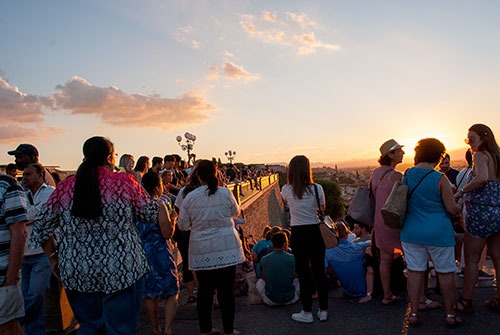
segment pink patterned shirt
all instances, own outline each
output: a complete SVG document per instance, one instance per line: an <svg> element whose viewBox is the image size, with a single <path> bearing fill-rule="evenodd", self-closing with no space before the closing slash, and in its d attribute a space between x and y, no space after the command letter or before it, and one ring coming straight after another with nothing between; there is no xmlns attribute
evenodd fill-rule
<svg viewBox="0 0 500 335"><path fill-rule="evenodd" d="M99 185L102 203L103 215L97 219L89 220L71 215L75 181L75 177L70 177L60 183L35 219L31 241L42 245L55 233L56 244L59 251L59 268L63 284L66 289L82 292L99 292L110 293L125 289L133 284L149 270L144 252L136 226L136 221L153 222L157 220L158 206L151 201L141 185L136 182L131 175L111 172L99 166Z"/></svg>

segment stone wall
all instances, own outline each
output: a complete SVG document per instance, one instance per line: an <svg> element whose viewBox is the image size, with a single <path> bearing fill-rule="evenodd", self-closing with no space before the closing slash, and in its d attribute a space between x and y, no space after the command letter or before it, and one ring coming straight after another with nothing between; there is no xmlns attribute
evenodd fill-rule
<svg viewBox="0 0 500 335"><path fill-rule="evenodd" d="M267 225L285 227L285 214L278 181L275 181L274 183L263 190L250 199L246 201L241 205L242 213L241 217L243 217L247 220L246 224L241 226L244 232L245 236L249 237L249 243L255 243L261 239L263 228Z"/></svg>

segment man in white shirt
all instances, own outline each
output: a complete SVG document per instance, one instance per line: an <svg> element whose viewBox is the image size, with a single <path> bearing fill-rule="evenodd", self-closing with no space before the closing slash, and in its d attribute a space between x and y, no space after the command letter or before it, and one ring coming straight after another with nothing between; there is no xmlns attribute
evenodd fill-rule
<svg viewBox="0 0 500 335"><path fill-rule="evenodd" d="M24 321L26 335L45 334L43 303L43 298L46 291L48 289L51 275L51 266L49 261L42 248L33 249L29 249L26 243L22 267L22 288L25 310L25 314ZM43 204L47 201L55 188L44 183L44 178L45 170L41 164L37 163L33 163L25 167L23 175L23 181L24 185L28 190L26 191L28 223L27 225L28 241L31 234L33 221L40 210Z"/></svg>

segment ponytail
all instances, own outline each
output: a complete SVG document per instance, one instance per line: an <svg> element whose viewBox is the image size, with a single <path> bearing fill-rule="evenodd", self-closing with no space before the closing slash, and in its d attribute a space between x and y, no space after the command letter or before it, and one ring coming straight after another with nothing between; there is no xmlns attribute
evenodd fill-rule
<svg viewBox="0 0 500 335"><path fill-rule="evenodd" d="M218 179L215 175L209 175L206 181L208 186L209 191L209 195L211 195L215 193L217 191L218 187L219 180Z"/></svg>
<svg viewBox="0 0 500 335"><path fill-rule="evenodd" d="M104 165L108 156L113 153L113 145L111 141L103 137L96 137L89 138L84 144L83 151L85 158L77 170L71 214L74 216L90 220L95 219L102 215L102 208L101 197L99 187L99 174L98 167Z"/></svg>
<svg viewBox="0 0 500 335"><path fill-rule="evenodd" d="M200 160L198 166L198 174L199 178L207 184L209 191L209 196L215 194L218 188L219 181L216 175L216 170L215 166L213 162L208 160Z"/></svg>

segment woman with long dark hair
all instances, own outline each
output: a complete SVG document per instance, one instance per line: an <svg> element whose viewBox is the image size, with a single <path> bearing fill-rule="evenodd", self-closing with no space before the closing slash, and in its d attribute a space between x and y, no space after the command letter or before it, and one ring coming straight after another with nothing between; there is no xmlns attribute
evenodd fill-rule
<svg viewBox="0 0 500 335"><path fill-rule="evenodd" d="M179 290L176 263L172 253L172 248L170 240L174 231L174 223L177 216L175 211L173 211L170 220L161 225L156 222L146 222L138 221L137 224L148 262L150 268L150 272L145 277L144 293L146 310L150 320L154 335L159 335L162 333L159 320L159 307L160 299L164 300L165 320L164 335L173 334L173 322L175 318L177 306L177 299ZM159 174L155 172L147 172L142 179L142 185L154 201L162 201L160 197L163 192L163 187L161 178Z"/></svg>
<svg viewBox="0 0 500 335"><path fill-rule="evenodd" d="M466 207L464 246L465 263L463 293L457 307L469 313L473 311L472 302L474 290L478 277L478 265L484 247L486 244L494 264L497 279L500 272L500 149L490 128L483 124L475 124L469 128L466 142L470 147L473 153L473 168L470 174L468 183L456 192L456 197L464 196ZM497 286L496 297L485 304L500 314L500 290Z"/></svg>
<svg viewBox="0 0 500 335"><path fill-rule="evenodd" d="M218 182L215 165L210 160L201 160L198 164L197 170L201 186L190 192L182 202L178 224L179 228L183 230L191 229L189 245L189 265L191 270L195 271L199 284L197 303L198 316L201 334L209 334L213 332L211 314L213 307L213 297L216 288L222 317L223 328L225 334L241 334L234 329L235 305L235 298L233 292L235 273L235 266L245 260L239 236L234 226L233 218L239 215L239 207L231 191L226 188L218 187Z"/></svg>
<svg viewBox="0 0 500 335"><path fill-rule="evenodd" d="M325 246L320 232L317 214L318 205L316 198L318 194L320 210L325 210L325 201L323 189L319 184L314 184L309 159L304 156L296 156L289 162L288 173L288 183L282 189L282 199L287 203L290 210L291 220L290 224L292 233L290 245L295 257L296 271L299 277L300 293L303 308L301 312L292 314L292 319L299 322L312 323L314 319L312 312L312 291L311 270L317 283L319 302L319 308L316 315L320 321L326 321L328 317L328 288L324 266L325 258Z"/></svg>
<svg viewBox="0 0 500 335"><path fill-rule="evenodd" d="M149 169L150 165L150 161L149 157L145 156L141 156L137 161L135 166L134 169L134 174L136 179L140 184L141 182L142 177Z"/></svg>
<svg viewBox="0 0 500 335"><path fill-rule="evenodd" d="M78 333L83 335L103 332L107 334L132 334L136 332L142 297L141 279L148 271L148 265L136 226L136 220L151 222L168 220L168 214L164 205L152 203L142 187L129 174L113 173L115 158L113 145L109 139L102 137L92 137L83 144L84 159L75 176L69 177L62 181L44 205L34 222L32 240L41 244L51 263L54 274L61 279L74 314L80 325ZM57 229L57 245L53 236Z"/></svg>

